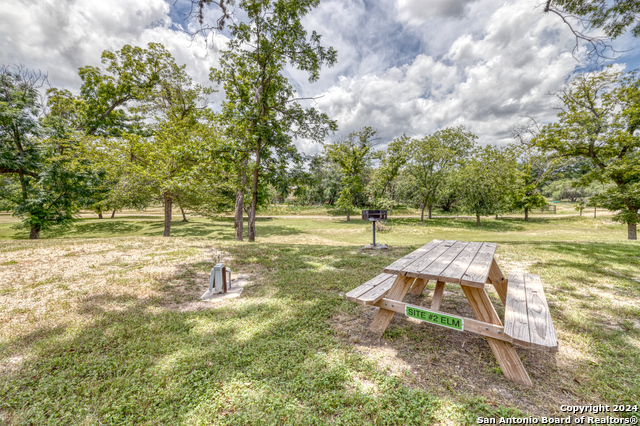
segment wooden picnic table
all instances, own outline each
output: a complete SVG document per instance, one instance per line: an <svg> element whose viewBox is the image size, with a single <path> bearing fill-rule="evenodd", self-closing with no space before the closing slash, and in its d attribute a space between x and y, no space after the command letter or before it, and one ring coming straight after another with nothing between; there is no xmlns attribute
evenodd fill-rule
<svg viewBox="0 0 640 426"><path fill-rule="evenodd" d="M461 331L467 331L485 336L504 375L509 379L526 386L532 386L531 381L513 345L552 351L557 351L558 343L541 282L538 276L518 271L510 273L510 281L504 277L494 257L497 247L496 243L468 242L449 240L435 240L396 261L384 269L383 273L346 294L347 299L365 305L373 305L380 308L369 329L382 336L396 313L403 313L407 316L419 319L429 323ZM459 284L477 318L468 318L442 312L440 308L444 291L445 283ZM430 308L409 304L402 302L407 294L421 295L430 279L436 281ZM493 285L505 307L505 320L503 324L485 290L486 283Z"/></svg>

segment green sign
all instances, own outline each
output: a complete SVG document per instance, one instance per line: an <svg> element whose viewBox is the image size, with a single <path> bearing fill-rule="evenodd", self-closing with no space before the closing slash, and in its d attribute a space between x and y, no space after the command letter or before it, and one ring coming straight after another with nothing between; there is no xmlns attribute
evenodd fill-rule
<svg viewBox="0 0 640 426"><path fill-rule="evenodd" d="M462 331L464 330L464 320L458 317L454 317L443 314L426 311L412 306L406 306L405 311L406 316L421 320L445 327L451 328Z"/></svg>

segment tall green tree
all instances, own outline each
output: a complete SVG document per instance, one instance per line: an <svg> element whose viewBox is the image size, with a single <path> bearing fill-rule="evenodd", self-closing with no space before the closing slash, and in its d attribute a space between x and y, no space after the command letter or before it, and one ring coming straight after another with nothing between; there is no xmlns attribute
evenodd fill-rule
<svg viewBox="0 0 640 426"><path fill-rule="evenodd" d="M146 48L127 45L116 51L105 50L102 54L102 67L86 66L79 69L79 75L83 82L77 100L81 113L76 115L78 129L89 135L119 136L125 133L144 133L145 129L143 121L146 117L140 114L138 107L155 99L162 83L167 83L168 74L175 74L176 66L173 56L160 43L149 43Z"/></svg>
<svg viewBox="0 0 640 426"><path fill-rule="evenodd" d="M88 136L120 136L125 133L149 134L144 122L146 116L140 112L149 109L140 107L155 103L162 81L166 84L168 75L175 74L177 65L170 52L158 43L149 43L146 49L141 47L126 45L119 50L113 51L105 50L101 56L102 67L90 66L81 67L78 72L82 82L79 95L74 95L70 91L53 88L47 91L55 110L51 113L70 126Z"/></svg>
<svg viewBox="0 0 640 426"><path fill-rule="evenodd" d="M161 199L164 206L164 227L163 236L169 237L171 232L172 211L175 202L184 201L180 206L196 203L197 191L207 191L202 185L205 180L206 175L214 173L216 163L214 159L219 143L214 114L206 107L206 95L211 91L194 83L187 74L184 66L179 66L171 59L167 58L168 66L159 72L159 82L135 110L145 117L153 116L154 121L147 125L148 136L140 134L124 132L121 138L103 138L103 166L108 168L121 179L139 184L135 192L137 198L140 193L147 193L149 198Z"/></svg>
<svg viewBox="0 0 640 426"><path fill-rule="evenodd" d="M226 96L222 109L222 116L238 144L238 150L253 150L252 174L251 205L249 212L248 241L255 241L255 218L258 201L259 182L263 169L263 159L282 147L293 146L293 138L301 137L320 142L338 127L329 117L313 108L303 106L302 101L285 75L285 66L291 66L308 73L310 82L316 81L323 65L332 66L336 60L336 51L332 48L325 48L320 44L321 36L314 31L309 35L302 24L302 19L319 4L319 0L241 0L236 4L247 13L247 19L229 24L228 29L232 37L220 58L220 68L212 70L210 76L212 80L223 86Z"/></svg>
<svg viewBox="0 0 640 426"><path fill-rule="evenodd" d="M460 165L473 147L477 136L470 132L466 131L464 127L459 126L440 130L421 139L413 139L409 144L406 172L413 195L412 197L421 209L421 221L424 221L424 210L428 207L428 218L431 219L432 208L438 200L438 191L445 180L448 172Z"/></svg>
<svg viewBox="0 0 640 426"><path fill-rule="evenodd" d="M0 70L0 174L3 184L0 188L0 199L13 210L13 214L22 219L22 226L30 230L29 239L39 239L41 231L56 225L64 225L72 221L79 208L81 198L88 196L90 181L96 177L92 171L84 167L79 159L77 135L52 113L46 113L39 91L45 79L42 75L20 67L9 68L2 66Z"/></svg>
<svg viewBox="0 0 640 426"><path fill-rule="evenodd" d="M396 181L402 168L406 164L408 157L408 147L410 139L405 135L393 140L388 146L386 150L377 151L374 155L379 162L378 168L375 170L369 185L369 191L374 205L382 209L388 209L392 212L396 202Z"/></svg>
<svg viewBox="0 0 640 426"><path fill-rule="evenodd" d="M558 116L558 122L546 125L535 141L540 148L560 158L570 158L581 157L588 159L592 166L591 170L581 178L584 185L596 181L604 183L611 182L615 185L592 198L590 202L617 212L612 218L628 225L628 239L637 239L637 225L640 221L640 137L640 80L635 72L624 75L611 69L606 69L601 72L583 74L574 79L558 96L562 103L562 108Z"/></svg>
<svg viewBox="0 0 640 426"><path fill-rule="evenodd" d="M338 165L330 160L324 153L309 157L309 170L305 177L303 184L303 190L297 194L297 201L306 204L325 204L334 205L338 198L341 187L342 173Z"/></svg>
<svg viewBox="0 0 640 426"><path fill-rule="evenodd" d="M79 95L74 95L69 90L49 89L48 94L51 106L50 113L67 127L83 135L82 142L85 149L92 151L100 138L121 137L126 134L148 137L153 133L148 123L153 121L159 102L167 97L161 96L167 85L179 75L179 70L171 54L160 43L149 43L146 48L127 45L116 51L104 51L101 56L102 67L88 66L79 68L79 75L83 83ZM93 169L97 175L92 180L91 193L83 199L83 207L93 210L102 217L102 212L107 209L116 210L126 207L144 207L143 203L151 202L151 198L137 188L136 184L142 184L141 180L130 177L108 175L95 163Z"/></svg>
<svg viewBox="0 0 640 426"><path fill-rule="evenodd" d="M547 205L547 201L540 191L542 187L555 171L561 168L565 165L559 160L547 154L542 153L531 141L539 134L540 128L535 121L528 125L516 127L513 132L514 139L519 143L514 147L519 158L518 164L521 175L521 179L520 184L513 195L512 207L517 210L524 210L524 220L528 221L529 215L529 211Z"/></svg>
<svg viewBox="0 0 640 426"><path fill-rule="evenodd" d="M339 166L342 172L341 188L336 205L347 212L347 221L350 221L350 209L364 201L364 191L366 184L367 174L370 170L371 164L373 158L372 151L373 142L376 131L369 127L367 127L357 132L350 133L346 139L325 146L326 156Z"/></svg>
<svg viewBox="0 0 640 426"><path fill-rule="evenodd" d="M462 178L461 167L456 167L456 168L448 172L445 179L438 192L438 197L437 206L445 212L451 212L455 210L461 199Z"/></svg>
<svg viewBox="0 0 640 426"><path fill-rule="evenodd" d="M507 148L501 149L489 145L481 148L476 148L461 170L462 184L461 190L462 194L461 205L463 210L476 216L476 225L481 227L480 216L498 214L508 209L508 203L518 186L521 177L518 169L517 158L513 150Z"/></svg>

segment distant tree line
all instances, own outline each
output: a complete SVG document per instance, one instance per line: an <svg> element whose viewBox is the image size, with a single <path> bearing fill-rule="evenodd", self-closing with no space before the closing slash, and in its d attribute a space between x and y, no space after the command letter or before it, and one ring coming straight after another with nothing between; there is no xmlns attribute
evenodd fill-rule
<svg viewBox="0 0 640 426"><path fill-rule="evenodd" d="M529 181L538 181L540 170L532 170L529 163L532 159L526 156L532 147L514 145L501 148L490 146L482 147L476 144L477 136L461 126L441 130L421 138L411 138L403 136L392 141L385 150L375 150L375 130L368 127L353 133L343 140L325 145L323 152L312 157L306 179L298 187L293 201L302 204L331 204L345 211L348 220L351 209L358 207L372 207L390 210L399 205L407 205L421 210L421 219L431 219L434 207L448 212L456 211L473 214L480 226L480 216L500 214L515 209L528 211L546 204L546 199L532 188L530 194L526 193L525 187ZM535 159L542 162L540 153Z"/></svg>

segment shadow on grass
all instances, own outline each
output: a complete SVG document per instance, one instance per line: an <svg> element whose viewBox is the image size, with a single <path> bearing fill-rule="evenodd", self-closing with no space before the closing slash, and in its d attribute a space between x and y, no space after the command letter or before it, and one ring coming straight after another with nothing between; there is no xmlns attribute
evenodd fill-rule
<svg viewBox="0 0 640 426"><path fill-rule="evenodd" d="M426 227L433 227L452 228L470 230L478 230L494 232L503 232L520 231L526 229L524 221L516 219L508 218L481 220L481 226L477 227L475 219L459 218L440 218L426 219L422 221L418 218L393 218L388 221L389 225L421 226ZM529 221L533 223L546 223L547 219L538 219Z"/></svg>
<svg viewBox="0 0 640 426"><path fill-rule="evenodd" d="M53 238L74 237L82 236L83 237L90 237L94 234L96 237L113 236L120 236L123 234L133 234L145 227L144 226L134 222L125 221L113 219L114 220L95 221L90 218L91 222L87 223L83 223L84 220L75 223L67 227L56 227L42 233L45 239Z"/></svg>
<svg viewBox="0 0 640 426"><path fill-rule="evenodd" d="M545 260L539 266L577 269L585 273L596 276L605 277L614 274L619 277L630 279L637 278L637 266L640 261L640 245L634 242L572 242L526 241L503 241L499 244L507 244L517 246L530 246L533 250L540 251ZM636 272L636 275L618 272L622 269L627 269Z"/></svg>
<svg viewBox="0 0 640 426"><path fill-rule="evenodd" d="M81 219L66 227L55 227L42 233L42 239L71 238L95 238L129 236L133 235L156 236L162 236L164 225L163 220L147 220L148 218L134 216L129 220L124 218L99 220L93 219ZM216 218L214 222L188 221L190 222L172 221L171 226L171 237L199 237L226 240L234 240L233 218ZM274 218L256 218L258 236L292 235L305 233L300 230L292 227L269 224ZM20 231L13 234L12 239L27 239L29 234L25 231Z"/></svg>
<svg viewBox="0 0 640 426"><path fill-rule="evenodd" d="M120 215L116 214L116 215L113 219L108 216L101 220L116 220L120 219L121 220L163 220L164 218L163 216L159 215L147 215L143 213L142 213L138 215Z"/></svg>
<svg viewBox="0 0 640 426"><path fill-rule="evenodd" d="M386 424L434 423L434 414L442 409L442 401L422 391L400 386L396 378L380 375L371 364L348 352L335 341L326 321L343 302L318 288L308 287L313 293L294 291L282 299L281 287L260 286L246 290L243 299L212 309L182 311L173 305L193 300L193 295L169 279L155 283L161 287L161 296L151 299L97 294L81 299L77 311L87 319L78 329L42 329L16 339L3 351L2 358L9 359L21 352L30 356L19 368L0 378L0 406L4 417L12 422L57 423L159 424L214 423L245 425L281 424L285 425L316 424L372 424L383 419ZM211 268L200 263L178 265L183 276L185 268ZM377 390L385 394L381 399Z"/></svg>
<svg viewBox="0 0 640 426"><path fill-rule="evenodd" d="M201 222L184 222L180 221L171 223L171 237L203 237L229 241L235 240L235 231L232 221L220 223L215 222L211 223ZM295 228L286 226L269 224L272 218L259 218L262 220L257 220L256 231L259 237L267 237L277 235L285 236L305 233ZM161 221L157 223L153 223L148 226L149 230L145 231L145 235L152 236L157 236L162 235L164 225ZM245 236L247 231L245 227Z"/></svg>

